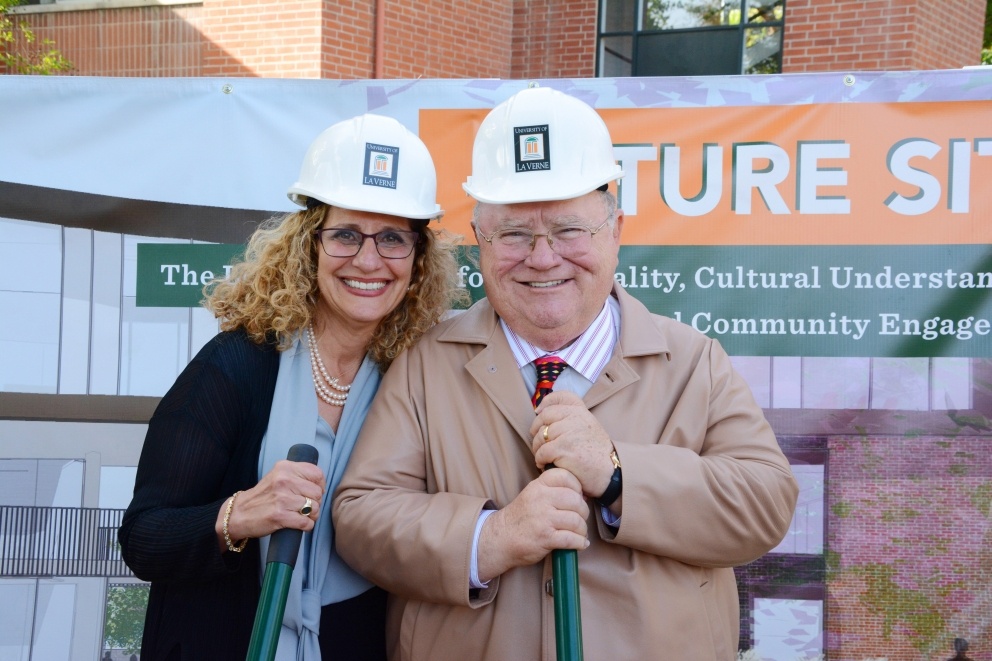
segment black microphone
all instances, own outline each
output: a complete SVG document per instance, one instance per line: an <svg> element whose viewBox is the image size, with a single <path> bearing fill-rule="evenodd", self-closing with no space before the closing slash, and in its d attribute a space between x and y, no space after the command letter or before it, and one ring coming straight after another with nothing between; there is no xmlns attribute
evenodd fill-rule
<svg viewBox="0 0 992 661"><path fill-rule="evenodd" d="M298 529L281 529L271 534L266 560L267 563L280 562L294 568L297 559L303 531ZM316 465L318 460L318 450L310 444L294 444L288 451L287 457L288 461L304 462Z"/></svg>

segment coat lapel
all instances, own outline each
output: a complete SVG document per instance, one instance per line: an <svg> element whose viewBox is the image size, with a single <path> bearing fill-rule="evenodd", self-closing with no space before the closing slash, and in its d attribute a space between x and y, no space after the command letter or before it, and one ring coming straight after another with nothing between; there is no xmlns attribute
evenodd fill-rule
<svg viewBox="0 0 992 661"><path fill-rule="evenodd" d="M480 351L467 361L465 369L482 389L524 442L530 447L529 427L535 417L530 398L508 343L498 322L498 318L487 299L482 299L456 318L453 322L437 339L442 342L483 345Z"/></svg>
<svg viewBox="0 0 992 661"><path fill-rule="evenodd" d="M621 390L639 380L639 375L624 361L619 342L613 355L599 376L597 380L583 398L584 403L590 410L595 406Z"/></svg>
<svg viewBox="0 0 992 661"><path fill-rule="evenodd" d="M497 328L499 337L493 337L493 343L487 346L467 363L466 368L471 375L529 448L531 440L529 429L535 415L523 380L502 331Z"/></svg>
<svg viewBox="0 0 992 661"><path fill-rule="evenodd" d="M610 360L584 398L585 405L590 409L640 379L629 359L644 356L660 355L669 360L671 355L664 337L659 328L656 319L641 302L629 294L616 283L613 292L620 304L620 336Z"/></svg>

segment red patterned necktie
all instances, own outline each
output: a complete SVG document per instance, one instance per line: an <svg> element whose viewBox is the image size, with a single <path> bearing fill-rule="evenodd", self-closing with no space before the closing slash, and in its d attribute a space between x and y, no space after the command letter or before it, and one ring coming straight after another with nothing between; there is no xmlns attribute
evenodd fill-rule
<svg viewBox="0 0 992 661"><path fill-rule="evenodd" d="M547 394L551 392L555 381L558 377L566 368L568 364L556 356L544 356L538 358L533 361L537 370L537 380L536 389L532 399L533 406L536 408Z"/></svg>

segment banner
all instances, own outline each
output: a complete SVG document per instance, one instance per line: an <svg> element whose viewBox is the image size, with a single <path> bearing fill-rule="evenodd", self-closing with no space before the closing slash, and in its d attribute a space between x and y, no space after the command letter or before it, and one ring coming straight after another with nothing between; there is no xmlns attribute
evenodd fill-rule
<svg viewBox="0 0 992 661"><path fill-rule="evenodd" d="M992 179L992 102L882 103L699 108L601 109L625 175L617 189L625 218L618 282L656 312L676 318L719 340L732 354L762 356L987 356L992 320L992 187L981 184ZM459 188L471 169L471 143L486 111L423 110L420 117L421 135L438 159L440 197L455 219L454 229L468 236L472 203Z"/></svg>
<svg viewBox="0 0 992 661"><path fill-rule="evenodd" d="M890 74L721 77L693 79L608 79L540 82L578 96L597 108L609 127L625 176L615 188L624 214L621 259L615 279L655 312L672 316L721 341L731 354L754 356L992 356L992 186L992 106L989 75L979 71ZM92 95L75 95L72 112L86 114L87 129L69 134L49 114L58 95L49 84L10 77L4 86L32 88L10 96L11 111L38 124L52 121L45 131L14 133L4 149L18 158L0 163L8 208L0 216L43 219L47 200L71 195L73 209L94 207L93 217L109 218L108 205L137 210L138 217L118 214L131 231L188 243L138 245L136 302L139 307L197 306L206 280L226 272L258 218L294 210L284 194L310 141L329 124L364 110L395 116L420 134L435 158L444 217L440 225L465 237L467 251L475 248L470 222L473 202L460 187L470 172L474 135L489 109L525 85L522 81L234 81L88 81ZM460 275L475 299L483 295L481 273L466 259ZM148 112L118 123L126 109L154 88ZM100 228L52 203L63 223ZM231 223L231 209L241 209L246 222ZM29 134L32 148L18 144Z"/></svg>

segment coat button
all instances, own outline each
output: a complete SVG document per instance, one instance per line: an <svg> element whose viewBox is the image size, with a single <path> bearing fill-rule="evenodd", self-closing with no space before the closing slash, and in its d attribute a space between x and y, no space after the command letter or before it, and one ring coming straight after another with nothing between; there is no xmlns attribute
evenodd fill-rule
<svg viewBox="0 0 992 661"><path fill-rule="evenodd" d="M548 595L554 597L554 592L553 579L547 579L545 586L545 590Z"/></svg>

